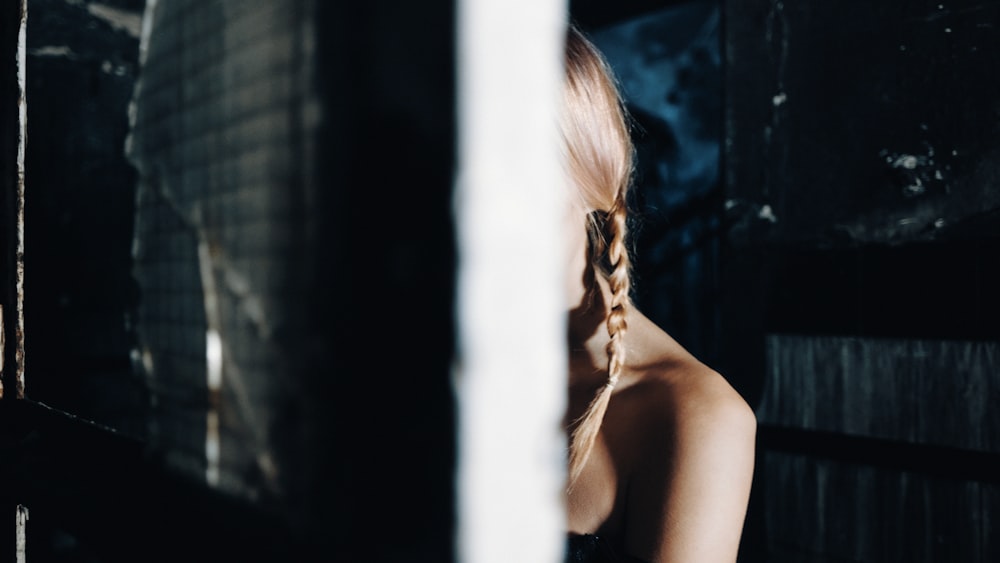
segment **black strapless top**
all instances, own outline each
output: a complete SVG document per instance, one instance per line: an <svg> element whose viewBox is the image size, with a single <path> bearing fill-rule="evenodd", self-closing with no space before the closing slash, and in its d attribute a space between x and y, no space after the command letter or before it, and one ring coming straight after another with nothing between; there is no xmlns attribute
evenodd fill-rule
<svg viewBox="0 0 1000 563"><path fill-rule="evenodd" d="M579 534L569 533L567 541L567 548L565 563L647 563L639 559L624 554L620 555L615 553L608 541L599 536L591 534Z"/></svg>

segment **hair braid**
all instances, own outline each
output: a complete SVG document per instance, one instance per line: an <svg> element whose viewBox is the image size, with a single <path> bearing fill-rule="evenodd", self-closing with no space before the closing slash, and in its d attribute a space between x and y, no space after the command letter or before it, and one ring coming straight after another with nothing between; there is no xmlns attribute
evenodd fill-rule
<svg viewBox="0 0 1000 563"><path fill-rule="evenodd" d="M600 388L582 416L576 422L572 433L569 466L569 482L571 486L579 476L595 445L612 393L623 371L626 354L624 338L627 331L626 310L629 303L631 261L626 243L627 217L624 189L618 191L613 207L610 211L604 224L605 232L610 236L605 249L609 268L606 275L611 291L610 309L607 316L606 326L610 339L606 348L608 359L608 379Z"/></svg>
<svg viewBox="0 0 1000 563"><path fill-rule="evenodd" d="M575 26L569 26L566 47L566 83L561 124L570 176L586 208L594 210L590 217L589 232L592 265L608 283L611 292L605 322L610 339L606 347L608 379L597 391L583 415L573 421L570 441L569 478L570 488L580 474L595 445L612 392L624 370L626 350L624 340L627 329L626 317L630 290L630 260L626 244L627 194L633 169L633 147L628 130L627 115L610 66L595 46Z"/></svg>
<svg viewBox="0 0 1000 563"><path fill-rule="evenodd" d="M607 250L610 268L607 276L612 296L606 325L610 340L607 346L609 381L611 387L616 385L623 369L626 352L624 342L624 338L628 328L626 318L626 308L629 303L629 296L631 283L630 272L631 264L626 243L626 208L624 198L624 190L620 190L616 198L615 205L611 212L607 225L611 235Z"/></svg>

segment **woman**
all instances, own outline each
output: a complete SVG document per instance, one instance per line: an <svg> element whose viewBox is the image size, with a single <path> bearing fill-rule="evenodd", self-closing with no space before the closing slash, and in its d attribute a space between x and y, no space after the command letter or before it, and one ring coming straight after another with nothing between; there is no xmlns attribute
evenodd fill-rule
<svg viewBox="0 0 1000 563"><path fill-rule="evenodd" d="M599 52L577 29L570 28L566 48L566 88L561 126L571 186L566 224L570 246L569 395L567 430L570 435L570 464L567 497L569 540L567 561L622 561L712 563L735 561L747 505L753 469L755 424L753 412L726 380L693 357L632 305L629 299L630 263L626 245L626 194L632 171L633 151L620 99L609 69Z"/></svg>

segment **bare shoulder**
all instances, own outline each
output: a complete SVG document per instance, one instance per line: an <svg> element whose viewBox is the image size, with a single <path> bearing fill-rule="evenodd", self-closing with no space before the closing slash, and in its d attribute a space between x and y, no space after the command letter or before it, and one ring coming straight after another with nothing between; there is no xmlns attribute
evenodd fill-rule
<svg viewBox="0 0 1000 563"><path fill-rule="evenodd" d="M626 544L630 553L650 561L721 562L735 561L747 505L753 472L756 426L756 418L748 404L723 376L690 356L678 347L676 352L668 347L661 360L641 367L629 388L622 391L623 405L629 404L633 451L628 514L628 521L633 523L626 532Z"/></svg>
<svg viewBox="0 0 1000 563"><path fill-rule="evenodd" d="M684 352L666 356L661 362L643 367L628 392L628 401L634 414L633 421L648 441L676 440L688 438L726 442L752 440L756 430L756 418L754 412L744 399L723 376Z"/></svg>
<svg viewBox="0 0 1000 563"><path fill-rule="evenodd" d="M722 375L695 358L671 337L640 313L635 312L629 323L634 327L629 331L634 348L628 352L633 359L631 384L627 394L631 409L643 414L633 419L654 440L663 438L664 432L677 436L714 430L728 430L736 434L754 433L757 421L752 410L743 398ZM722 440L728 432L723 432L716 436Z"/></svg>
<svg viewBox="0 0 1000 563"><path fill-rule="evenodd" d="M699 456L676 457L680 451L690 453L692 447L701 450L716 448L735 453L739 450L753 447L758 422L753 411L743 398L721 374L692 358L681 361L666 362L643 374L623 395L623 405L629 408L635 446L640 449L636 462L648 461L652 451L670 455L672 465L700 460Z"/></svg>
<svg viewBox="0 0 1000 563"><path fill-rule="evenodd" d="M639 385L645 388L642 393L646 404L641 407L652 412L646 419L652 426L647 429L651 439L659 439L662 432L668 432L676 438L682 438L688 434L695 434L699 439L709 438L721 440L733 439L745 439L748 432L752 437L756 427L756 418L749 405L721 374L693 360L688 362L664 366L654 373L649 373Z"/></svg>

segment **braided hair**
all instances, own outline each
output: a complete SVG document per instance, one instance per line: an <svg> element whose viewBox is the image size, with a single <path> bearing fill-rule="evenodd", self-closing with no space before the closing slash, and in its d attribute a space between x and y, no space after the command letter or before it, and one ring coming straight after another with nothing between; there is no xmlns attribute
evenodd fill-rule
<svg viewBox="0 0 1000 563"><path fill-rule="evenodd" d="M566 80L561 128L570 177L587 209L592 209L588 230L592 265L607 281L611 291L610 307L605 324L610 339L606 348L608 378L598 390L585 411L571 426L569 466L569 483L573 483L581 472L595 444L612 392L623 371L626 353L624 339L627 332L626 312L630 305L631 263L626 242L627 228L627 212L626 197L633 170L633 148L630 138L624 108L609 65L594 45L576 28L572 26L568 29L565 58Z"/></svg>

